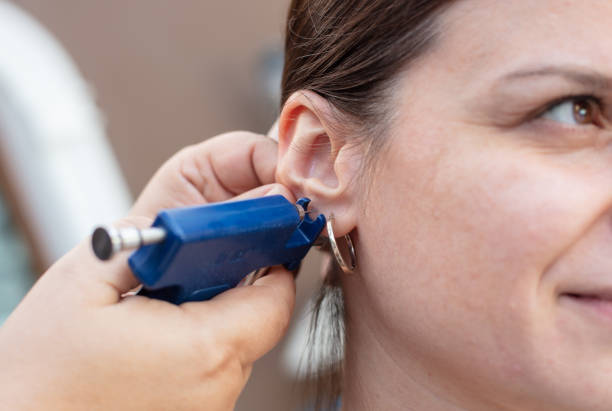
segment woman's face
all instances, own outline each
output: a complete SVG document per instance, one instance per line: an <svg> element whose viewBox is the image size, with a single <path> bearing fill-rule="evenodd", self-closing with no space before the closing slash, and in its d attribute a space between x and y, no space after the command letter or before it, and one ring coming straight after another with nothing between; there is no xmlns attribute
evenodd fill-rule
<svg viewBox="0 0 612 411"><path fill-rule="evenodd" d="M579 0L502 1L468 0L456 3L441 17L442 37L426 56L402 75L402 85L397 89L396 116L386 150L381 152L359 228L361 277L370 315L348 302L350 313L376 317L375 333L385 347L408 372L423 367L429 378L447 382L456 390L470 390L494 403L515 404L516 409L612 410L612 123L612 2L603 0ZM350 277L346 283L348 295L354 290Z"/></svg>

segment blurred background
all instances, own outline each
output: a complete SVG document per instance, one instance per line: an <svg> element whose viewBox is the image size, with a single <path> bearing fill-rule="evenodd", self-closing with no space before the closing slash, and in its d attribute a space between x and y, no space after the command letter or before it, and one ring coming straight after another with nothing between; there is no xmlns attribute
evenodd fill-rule
<svg viewBox="0 0 612 411"><path fill-rule="evenodd" d="M182 147L226 131L244 129L265 134L278 114L284 21L288 0L225 2L217 0L138 0L126 1L33 0L0 0L0 185L0 324L36 279L51 263L87 235L95 224L110 222L125 214L132 201L162 162ZM257 364L250 382L239 401L236 410L299 410L301 384L295 373L304 341L303 307L318 283L318 255L308 257L299 279L297 318L287 340Z"/></svg>

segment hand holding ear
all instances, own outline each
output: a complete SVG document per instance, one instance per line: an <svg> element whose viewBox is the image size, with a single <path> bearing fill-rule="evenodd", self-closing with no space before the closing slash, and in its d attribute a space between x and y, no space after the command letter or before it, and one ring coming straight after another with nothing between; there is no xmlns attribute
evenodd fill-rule
<svg viewBox="0 0 612 411"><path fill-rule="evenodd" d="M281 268L275 268L253 286L232 289L207 302L187 303L178 306L140 296L121 297L137 283L126 265L126 255L119 256L109 263L101 263L94 258L87 242L83 242L47 271L0 330L0 408L15 410L28 409L87 410L177 410L186 409L231 410L248 378L253 362L272 348L284 333L293 310L295 287L292 274ZM230 133L183 150L162 166L141 195L123 224L147 227L160 209L228 200L233 198L281 194L295 201L290 191L274 182L277 151L276 143L264 137L248 133Z"/></svg>

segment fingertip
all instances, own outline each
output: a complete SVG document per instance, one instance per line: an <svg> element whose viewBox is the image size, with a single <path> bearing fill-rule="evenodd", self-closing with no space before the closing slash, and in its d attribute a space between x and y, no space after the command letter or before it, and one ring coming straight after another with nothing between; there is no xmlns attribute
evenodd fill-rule
<svg viewBox="0 0 612 411"><path fill-rule="evenodd" d="M296 200L294 195L289 189L282 185L277 183L273 183L255 188L239 195L231 199L230 201L235 201L244 200L268 196L277 195L281 195L291 202L295 202Z"/></svg>
<svg viewBox="0 0 612 411"><path fill-rule="evenodd" d="M288 188L283 185L278 183L276 183L268 185L269 188L265 195L265 196L280 195L281 195L291 202L295 202L297 201L295 197L292 192Z"/></svg>

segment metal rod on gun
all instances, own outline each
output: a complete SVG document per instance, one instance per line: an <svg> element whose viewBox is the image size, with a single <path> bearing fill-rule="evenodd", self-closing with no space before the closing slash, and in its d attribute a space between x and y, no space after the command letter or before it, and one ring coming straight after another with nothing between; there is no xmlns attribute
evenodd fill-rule
<svg viewBox="0 0 612 411"><path fill-rule="evenodd" d="M165 240L167 234L164 229L155 227L140 229L133 227L118 229L111 227L102 226L95 229L92 235L92 244L95 255L101 260L109 260L117 253L121 251L136 249L143 246L161 243Z"/></svg>

